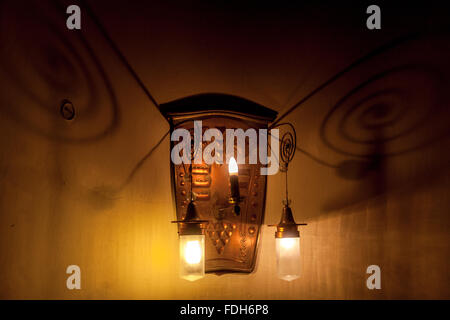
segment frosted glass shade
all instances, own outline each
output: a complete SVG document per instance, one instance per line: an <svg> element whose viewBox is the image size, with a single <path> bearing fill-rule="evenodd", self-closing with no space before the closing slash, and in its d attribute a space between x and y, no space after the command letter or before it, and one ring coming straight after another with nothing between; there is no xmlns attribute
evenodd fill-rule
<svg viewBox="0 0 450 320"><path fill-rule="evenodd" d="M279 278L287 281L291 281L297 279L300 275L300 237L292 237L290 238L276 238L277 267L277 273Z"/></svg>
<svg viewBox="0 0 450 320"><path fill-rule="evenodd" d="M179 239L180 251L180 274L181 278L191 281L195 281L205 276L205 244L204 235L180 235Z"/></svg>

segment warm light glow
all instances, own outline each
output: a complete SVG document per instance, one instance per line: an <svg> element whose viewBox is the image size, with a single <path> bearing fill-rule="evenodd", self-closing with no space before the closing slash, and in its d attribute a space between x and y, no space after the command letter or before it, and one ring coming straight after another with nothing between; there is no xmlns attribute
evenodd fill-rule
<svg viewBox="0 0 450 320"><path fill-rule="evenodd" d="M180 276L185 279L190 281L194 281L204 277L205 273L205 258L204 260L205 252L204 235L180 235L179 239L180 249Z"/></svg>
<svg viewBox="0 0 450 320"><path fill-rule="evenodd" d="M185 246L184 253L184 258L188 264L198 264L201 260L202 256L202 252L201 245L199 240L196 240L192 241L188 241Z"/></svg>
<svg viewBox="0 0 450 320"><path fill-rule="evenodd" d="M280 241L280 245L284 250L288 250L292 248L295 245L296 241L294 240L299 238L281 238Z"/></svg>
<svg viewBox="0 0 450 320"><path fill-rule="evenodd" d="M229 161L229 173L232 174L238 174L238 166L236 161L234 157L231 157Z"/></svg>
<svg viewBox="0 0 450 320"><path fill-rule="evenodd" d="M300 274L300 241L299 237L294 237L292 238L276 238L277 267L278 278L288 281L296 280Z"/></svg>

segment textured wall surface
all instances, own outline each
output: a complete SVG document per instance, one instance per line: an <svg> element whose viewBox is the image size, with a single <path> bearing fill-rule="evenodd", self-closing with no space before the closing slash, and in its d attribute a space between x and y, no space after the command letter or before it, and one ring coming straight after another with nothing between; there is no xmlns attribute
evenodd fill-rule
<svg viewBox="0 0 450 320"><path fill-rule="evenodd" d="M289 188L296 221L309 223L301 231L301 277L290 284L276 278L274 229L263 226L256 271L249 275L209 275L193 283L178 279L178 246L176 226L169 222L175 218L170 181L169 138L161 140L170 127L157 109L147 98L90 18L83 20L82 34L65 30L65 8L42 2L21 4L6 0L0 4L0 240L0 299L346 299L449 298L450 224L449 81L450 71L447 29L431 30L376 56L340 77L286 117L297 129L299 149L289 169ZM279 221L284 187L283 174L268 178L265 223L271 224ZM192 80L171 74L160 83L167 84L162 98L167 99L197 93L192 87L209 81L197 76ZM264 102L281 103L283 76L267 71L275 78L259 91L247 88L242 96ZM310 76L301 73L302 84L296 94L301 97L314 88L318 77L323 81L333 73L322 72ZM366 268L373 264L381 266L382 290L368 290ZM81 267L81 290L68 290L66 269L71 263ZM60 114L60 102L67 98L75 105L76 119L67 122ZM208 90L240 95L238 87L221 87L221 72ZM327 70L335 70L356 54L343 50ZM145 60L142 52L130 52L138 64ZM263 98L273 85L276 98ZM144 78L152 80L151 71L143 67ZM257 77L252 72L238 67L239 72ZM163 51L154 50L152 57L164 56ZM161 64L148 62L155 68L161 68ZM232 55L224 57L232 65ZM187 58L185 68L191 68Z"/></svg>

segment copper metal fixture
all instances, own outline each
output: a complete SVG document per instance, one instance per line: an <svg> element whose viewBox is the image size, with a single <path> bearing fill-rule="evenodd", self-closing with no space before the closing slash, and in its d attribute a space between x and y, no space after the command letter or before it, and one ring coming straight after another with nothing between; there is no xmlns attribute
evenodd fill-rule
<svg viewBox="0 0 450 320"><path fill-rule="evenodd" d="M204 230L209 222L208 220L201 220L198 215L197 212L194 201L190 201L187 207L186 213L183 219L174 221L171 223L178 223L178 231L179 235L200 235L204 234Z"/></svg>
<svg viewBox="0 0 450 320"><path fill-rule="evenodd" d="M293 217L291 208L290 208L288 203L285 202L285 204L282 210L282 214L280 222L276 225L269 225L271 226L275 226L277 229L275 233L275 238L281 238L300 237L300 234L298 230L297 226L306 225L308 224L304 223L296 223Z"/></svg>
<svg viewBox="0 0 450 320"><path fill-rule="evenodd" d="M205 271L218 273L237 272L251 273L255 265L260 228L264 217L266 186L266 175L260 175L261 163L252 164L246 159L245 164L239 164L238 172L235 178L230 178L229 168L227 164L214 163L210 165L203 163L192 163L192 175L188 177L183 165L176 165L171 162L171 171L175 205L180 231L189 230L195 227L185 221L189 215L182 219L185 212L191 213L193 204L189 197L189 190L192 188L196 212L200 220L194 219L196 221L209 220L205 230ZM161 110L169 121L172 131L178 128L184 128L194 134L194 120L202 120L203 132L209 128L216 128L220 130L225 138L225 130L241 128L245 131L250 128L259 129L267 129L269 123L276 119L276 112L250 101L229 95L215 94L202 94L181 99L161 105Z"/></svg>

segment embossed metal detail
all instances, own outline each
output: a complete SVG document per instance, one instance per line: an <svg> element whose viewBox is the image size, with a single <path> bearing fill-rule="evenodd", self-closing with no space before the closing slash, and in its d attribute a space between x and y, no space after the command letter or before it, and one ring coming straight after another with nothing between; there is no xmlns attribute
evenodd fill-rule
<svg viewBox="0 0 450 320"><path fill-rule="evenodd" d="M229 242L232 236L235 229L236 229L236 225L234 225L230 222L218 222L214 223L209 223L207 230L207 235L216 249L218 254L223 254L225 247Z"/></svg>
<svg viewBox="0 0 450 320"><path fill-rule="evenodd" d="M196 163L192 164L192 191L195 199L198 216L202 219L209 221L205 234L205 254L206 272L224 273L231 272L252 272L255 266L259 235L264 216L266 185L266 176L260 175L261 164L249 164L248 157L248 142L247 140L246 157L246 164L239 164L239 176L240 210L238 215L230 202L230 181L227 164L215 163L211 165ZM161 110L171 124L172 131L178 128L187 129L194 138L194 120L202 120L202 134L209 128L216 128L222 132L223 138L224 154L226 143L226 129L267 129L268 123L275 119L276 112L244 99L225 95L206 94L181 99L161 105ZM177 219L182 218L185 213L191 190L189 172L187 166L171 164ZM234 104L229 110L223 106L229 102ZM202 142L204 149L210 142Z"/></svg>
<svg viewBox="0 0 450 320"><path fill-rule="evenodd" d="M261 164L248 164L248 142L247 140L246 157L246 164L239 164L239 176L240 211L238 216L229 201L230 195L230 182L227 164L216 163L209 165L204 163L192 165L192 189L196 203L197 212L200 218L209 221L205 234L206 238L205 247L206 272L224 273L229 272L252 272L255 265L260 228L263 221L265 204L266 176L260 175ZM187 129L193 138L195 120L202 120L202 132L209 128L216 128L222 132L223 138L224 154L226 143L226 129L267 129L268 123L275 118L276 113L271 110L257 105L258 111L263 111L259 115L244 112L245 107L239 109L239 114L234 111L208 109L200 110L190 110L190 98L182 103L177 101L160 106L171 124L172 130L179 128ZM182 218L186 210L191 185L187 165L172 165L172 173L177 219ZM233 102L242 102L254 111L248 101L231 97ZM230 97L219 95L221 105ZM203 148L207 146L210 142L202 142ZM207 95L207 99L212 98Z"/></svg>
<svg viewBox="0 0 450 320"><path fill-rule="evenodd" d="M260 175L260 164L247 164L239 165L239 186L241 197L240 207L242 212L237 217L233 212L233 208L228 201L230 194L228 166L224 164L194 164L192 170L193 191L199 216L203 219L210 220L205 233L206 239L206 272L224 272L228 271L249 272L253 271L260 226L263 220L264 200L266 181L266 177ZM188 190L190 190L190 181L183 165L173 165L176 207L178 219L182 217L187 206ZM203 124L213 128L216 124L223 126L224 121L232 128L242 127L246 131L252 124L248 122L234 121L221 117L213 119L204 119ZM185 122L179 126L190 130L194 122ZM261 128L260 124L253 124L256 129Z"/></svg>

